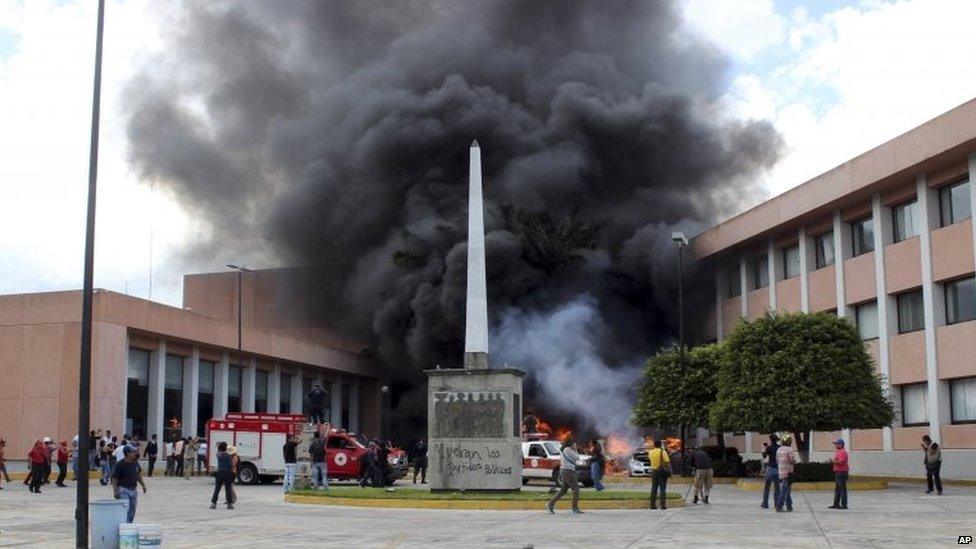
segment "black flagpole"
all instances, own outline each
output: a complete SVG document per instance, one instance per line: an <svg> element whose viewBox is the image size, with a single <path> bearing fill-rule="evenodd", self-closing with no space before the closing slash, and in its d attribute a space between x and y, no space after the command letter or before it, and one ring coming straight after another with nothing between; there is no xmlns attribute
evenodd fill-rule
<svg viewBox="0 0 976 549"><path fill-rule="evenodd" d="M76 500L76 548L88 548L89 498L89 454L91 362L93 281L94 246L99 134L100 99L102 52L104 17L104 0L99 0L98 10L91 132L85 252L83 299L81 322L81 342L79 382L78 437L78 473Z"/></svg>

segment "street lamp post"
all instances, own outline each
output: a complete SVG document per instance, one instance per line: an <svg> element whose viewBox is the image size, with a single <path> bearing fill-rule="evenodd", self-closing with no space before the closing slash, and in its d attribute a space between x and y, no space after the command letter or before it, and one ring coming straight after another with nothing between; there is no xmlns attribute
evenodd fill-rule
<svg viewBox="0 0 976 549"><path fill-rule="evenodd" d="M672 232L672 240L677 248L678 286L677 310L678 322L678 340L679 346L678 350L679 364L681 371L682 384L685 378L685 365L684 354L685 348L683 322L683 283L682 260L682 249L689 244L685 234L681 232ZM680 427L681 444L682 470L685 475L688 473L686 444L686 436L687 426L683 421Z"/></svg>
<svg viewBox="0 0 976 549"><path fill-rule="evenodd" d="M101 74L103 43L104 13L104 0L99 0L97 23L92 113L90 140L90 153L84 270L79 373L78 446L78 464L85 460L84 474L78 474L76 497L76 521L75 542L77 548L87 548L89 544L88 534L89 512L89 485L87 461L90 453L90 402L93 290L93 275L99 132Z"/></svg>
<svg viewBox="0 0 976 549"><path fill-rule="evenodd" d="M231 269L237 271L238 277L237 291L238 295L238 331L237 354L237 364L243 373L242 354L242 311L243 298L242 300L243 290L242 281L243 273L248 272L253 272L253 270L245 267L232 264L227 264L226 266Z"/></svg>

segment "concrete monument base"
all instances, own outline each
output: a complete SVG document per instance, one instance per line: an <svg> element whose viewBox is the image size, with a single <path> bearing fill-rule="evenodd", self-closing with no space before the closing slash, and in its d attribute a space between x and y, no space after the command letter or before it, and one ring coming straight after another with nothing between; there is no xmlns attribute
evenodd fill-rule
<svg viewBox="0 0 976 549"><path fill-rule="evenodd" d="M520 491L522 484L521 421L523 371L511 368L497 369L446 369L428 370L428 477L431 491Z"/></svg>

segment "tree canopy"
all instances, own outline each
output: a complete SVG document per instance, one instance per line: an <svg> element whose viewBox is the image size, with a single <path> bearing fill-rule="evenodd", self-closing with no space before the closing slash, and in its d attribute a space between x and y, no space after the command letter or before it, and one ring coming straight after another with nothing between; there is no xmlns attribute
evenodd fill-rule
<svg viewBox="0 0 976 549"><path fill-rule="evenodd" d="M720 355L717 398L710 415L712 427L723 430L760 432L789 431L796 433L801 441L810 430L829 431L845 428L865 429L890 426L894 415L892 404L884 389L884 384L853 325L844 319L828 313L768 315L754 321L743 321L723 343L726 351Z"/></svg>
<svg viewBox="0 0 976 549"><path fill-rule="evenodd" d="M661 427L670 425L709 426L709 412L716 398L716 376L721 348L719 344L713 344L685 350L683 374L677 347L665 350L650 358L644 368L643 383L640 387L632 421L635 425L645 427Z"/></svg>

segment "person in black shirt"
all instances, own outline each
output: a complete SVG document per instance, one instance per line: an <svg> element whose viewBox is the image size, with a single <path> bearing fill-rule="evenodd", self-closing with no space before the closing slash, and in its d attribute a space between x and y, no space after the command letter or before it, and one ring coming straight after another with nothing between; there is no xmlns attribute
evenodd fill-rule
<svg viewBox="0 0 976 549"><path fill-rule="evenodd" d="M313 423L318 424L325 421L324 414L324 403L325 399L328 394L321 386L319 383L316 383L313 388L308 394L307 397L311 407L310 421Z"/></svg>
<svg viewBox="0 0 976 549"><path fill-rule="evenodd" d="M222 486L224 489L225 502L228 509L234 509L233 501L233 491L232 484L234 476L232 461L232 457L227 451L228 446L226 442L220 442L217 448L218 452L216 457L217 463L217 470L215 473L215 487L211 501L210 509L216 509L218 499Z"/></svg>
<svg viewBox="0 0 976 549"><path fill-rule="evenodd" d="M115 499L124 499L128 501L127 522L132 524L136 512L138 496L137 484L142 487L143 493L147 493L147 488L141 476L141 468L138 462L138 449L132 446L126 446L123 460L117 463L111 474L113 491Z"/></svg>
<svg viewBox="0 0 976 549"><path fill-rule="evenodd" d="M284 492L287 493L294 489L295 478L297 470L297 464L296 451L298 443L297 436L292 436L287 439L283 447L283 453L285 472L283 486Z"/></svg>
<svg viewBox="0 0 976 549"><path fill-rule="evenodd" d="M769 508L768 502L770 487L772 485L774 489L774 502L779 501L780 487L778 468L778 464L776 459L776 455L779 448L779 437L775 434L769 434L769 443L764 443L764 450L762 455L765 461L766 466L764 487L763 492L762 508Z"/></svg>
<svg viewBox="0 0 976 549"><path fill-rule="evenodd" d="M416 484L418 473L420 473L421 479L421 483L426 483L426 478L428 462L428 450L426 440L422 437L413 447L414 468L413 483Z"/></svg>
<svg viewBox="0 0 976 549"><path fill-rule="evenodd" d="M148 458L148 476L152 477L156 460L158 455L158 448L157 435L153 434L150 441L148 442L143 456Z"/></svg>

